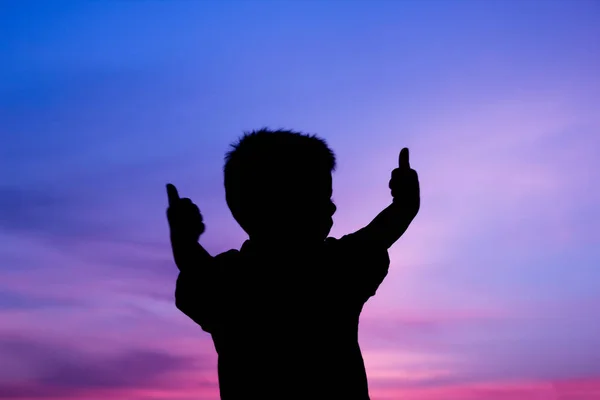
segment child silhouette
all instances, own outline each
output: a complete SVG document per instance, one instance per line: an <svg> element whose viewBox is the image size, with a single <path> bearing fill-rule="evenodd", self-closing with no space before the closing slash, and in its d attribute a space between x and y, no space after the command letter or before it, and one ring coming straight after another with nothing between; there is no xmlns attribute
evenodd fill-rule
<svg viewBox="0 0 600 400"><path fill-rule="evenodd" d="M180 198L174 185L167 184L169 207L167 211L174 259L180 271L175 290L176 307L211 334L218 356L218 372L221 400L252 399L369 399L366 373L358 341L358 324L363 305L375 292L387 274L389 265L388 249L405 231L420 209L418 174L409 166L409 149L403 148L389 183L394 201L367 226L340 239L328 238L336 208L332 201L332 173L335 168L335 155L321 138L292 131L262 129L244 135L227 155L224 170L226 201L235 219L250 237L238 250L230 250L213 257L197 242L204 229L200 210L188 199Z"/></svg>

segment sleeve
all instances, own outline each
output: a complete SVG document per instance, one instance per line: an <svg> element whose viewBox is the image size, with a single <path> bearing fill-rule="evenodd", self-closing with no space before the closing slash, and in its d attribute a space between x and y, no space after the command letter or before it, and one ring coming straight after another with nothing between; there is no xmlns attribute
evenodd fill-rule
<svg viewBox="0 0 600 400"><path fill-rule="evenodd" d="M389 269L390 261L388 251L385 247L380 245L362 232L359 231L351 234L346 235L339 239L338 244L341 255L345 277L352 294L358 296L364 301L373 296L387 275Z"/></svg>
<svg viewBox="0 0 600 400"><path fill-rule="evenodd" d="M201 327L205 332L212 333L219 320L220 314L220 307L222 303L220 298L224 293L224 273L227 268L227 262L236 251L232 251L220 254L213 259L211 265L202 266L196 270L184 271L180 272L176 282L175 297L176 307Z"/></svg>

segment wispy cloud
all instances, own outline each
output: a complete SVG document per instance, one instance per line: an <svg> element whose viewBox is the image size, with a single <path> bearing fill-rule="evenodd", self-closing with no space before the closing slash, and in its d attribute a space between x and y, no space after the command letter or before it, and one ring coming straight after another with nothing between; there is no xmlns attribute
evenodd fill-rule
<svg viewBox="0 0 600 400"><path fill-rule="evenodd" d="M374 400L588 400L600 396L600 322L596 317L599 304L599 181L600 113L597 5L593 2L439 4L435 7L409 2L354 3L342 9L334 3L288 3L274 8L249 2L237 8L210 1L152 5L96 3L76 7L40 5L11 8L0 48L8 55L0 67L0 171L7 171L0 186L0 397L4 399L217 400L216 354L210 336L179 312L172 302L177 271L172 261L166 233L164 183L172 181L200 205L208 225L202 242L214 253L238 246L245 237L224 203L221 166L226 146L243 130L267 124L311 131L328 138L340 160L333 193L338 206L333 235L339 236L363 226L390 202L388 179L401 147L408 146L422 182L422 210L408 232L390 251L392 264L387 278L363 310L359 334Z"/></svg>
<svg viewBox="0 0 600 400"><path fill-rule="evenodd" d="M213 368L212 362L202 364L198 358L179 356L155 350L136 348L112 355L92 351L93 347L84 351L73 346L45 341L40 338L0 337L0 353L4 355L2 361L3 369L7 372L0 381L0 392L4 398L49 398L63 396L68 398L100 390L119 391L141 389L162 389L181 384L172 380L182 371L209 369Z"/></svg>

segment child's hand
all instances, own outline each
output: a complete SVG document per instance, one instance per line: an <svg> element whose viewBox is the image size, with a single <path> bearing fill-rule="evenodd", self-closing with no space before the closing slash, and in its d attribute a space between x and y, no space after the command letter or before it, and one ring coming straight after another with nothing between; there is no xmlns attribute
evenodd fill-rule
<svg viewBox="0 0 600 400"><path fill-rule="evenodd" d="M171 234L171 238L176 240L193 241L197 243L200 236L205 231L205 226L199 208L188 198L180 198L176 188L171 184L166 184L169 206L167 210L167 217L169 224Z"/></svg>
<svg viewBox="0 0 600 400"><path fill-rule="evenodd" d="M409 157L409 152L408 148L403 148L400 153L399 158L399 167L393 170L391 179L389 185L394 199L394 203L400 203L413 218L418 213L420 206L420 190L418 176L415 170L410 168Z"/></svg>

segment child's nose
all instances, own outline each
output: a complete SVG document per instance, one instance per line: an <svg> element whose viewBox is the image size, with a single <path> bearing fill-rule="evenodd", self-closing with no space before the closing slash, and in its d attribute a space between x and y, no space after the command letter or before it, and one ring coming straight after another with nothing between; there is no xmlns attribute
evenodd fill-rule
<svg viewBox="0 0 600 400"><path fill-rule="evenodd" d="M330 204L330 215L332 215L336 212L337 208L335 204L332 201Z"/></svg>

